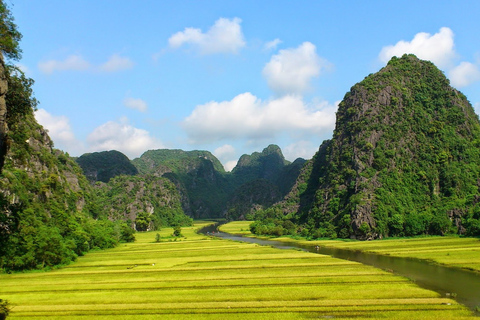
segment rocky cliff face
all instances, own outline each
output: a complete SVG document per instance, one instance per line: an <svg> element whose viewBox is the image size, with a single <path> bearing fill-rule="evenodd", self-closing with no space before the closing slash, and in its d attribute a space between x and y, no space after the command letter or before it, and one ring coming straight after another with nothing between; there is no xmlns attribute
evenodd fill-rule
<svg viewBox="0 0 480 320"><path fill-rule="evenodd" d="M165 150L151 150L146 152L139 158L132 161L141 174L159 177L164 177L173 182L180 193L184 212L195 218L199 218L220 217L229 195L231 188L225 176L225 172L221 164L216 157L207 151L194 151L172 150L163 149Z"/></svg>
<svg viewBox="0 0 480 320"><path fill-rule="evenodd" d="M283 208L285 212L296 212L297 221L320 234L366 239L393 235L442 234L454 231L462 233L479 218L475 212L477 204L474 200L478 192L480 124L472 107L464 95L450 86L447 78L432 63L420 60L412 55L406 55L401 58L393 58L386 67L352 87L339 106L333 139L325 142L310 163L304 167L299 179L284 203Z"/></svg>
<svg viewBox="0 0 480 320"><path fill-rule="evenodd" d="M209 152L205 151L159 150L151 150L146 152L139 158L132 161L139 171L141 175L167 178L174 183L180 194L183 211L194 218L227 217L231 219L242 218L253 210L271 205L282 198L294 183L304 160L298 159L292 164L285 160L279 147L271 144L260 153L256 152L251 155L243 155L232 173L226 173L218 159Z"/></svg>
<svg viewBox="0 0 480 320"><path fill-rule="evenodd" d="M250 155L242 155L232 173L231 177L232 183L236 187L231 198L227 204L225 216L230 220L245 219L247 215L259 210L267 208L282 199L292 187L305 161L302 159L297 159L293 164L285 159L280 148L276 145L270 145L261 152L255 152Z"/></svg>
<svg viewBox="0 0 480 320"><path fill-rule="evenodd" d="M184 214L181 204L180 194L173 183L165 178L148 175L135 176L121 175L111 179L108 183L96 184L95 188L99 198L99 203L110 219L115 220L125 220L134 228L138 231L155 230L168 226L177 225L187 225L191 224L191 219Z"/></svg>

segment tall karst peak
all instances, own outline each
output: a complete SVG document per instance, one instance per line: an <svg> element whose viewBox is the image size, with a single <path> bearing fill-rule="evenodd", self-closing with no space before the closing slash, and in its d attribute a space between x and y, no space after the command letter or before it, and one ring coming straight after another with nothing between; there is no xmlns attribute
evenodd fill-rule
<svg viewBox="0 0 480 320"><path fill-rule="evenodd" d="M462 233L468 231L472 220L480 218L473 213L478 201L479 186L477 181L480 171L480 123L471 105L463 94L451 87L445 75L430 62L421 60L413 55L405 55L400 58L395 57L383 68L352 87L339 105L333 138L322 145L310 164L305 166L295 187L284 202L284 212L296 211L297 222L325 236L368 238L424 234L443 234L454 231Z"/></svg>

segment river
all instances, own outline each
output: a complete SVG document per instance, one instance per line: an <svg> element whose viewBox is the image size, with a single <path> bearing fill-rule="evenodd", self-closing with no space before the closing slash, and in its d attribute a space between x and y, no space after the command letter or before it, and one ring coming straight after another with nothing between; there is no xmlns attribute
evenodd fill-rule
<svg viewBox="0 0 480 320"><path fill-rule="evenodd" d="M416 259L387 256L350 250L333 248L319 247L298 244L291 242L285 242L238 236L221 232L218 232L218 224L206 227L199 231L202 233L209 233L224 239L253 243L283 249L301 249L310 252L329 255L336 258L355 261L389 271L399 275L404 276L414 281L420 287L435 291L446 297L452 298L468 307L480 316L480 274L465 270L443 266Z"/></svg>

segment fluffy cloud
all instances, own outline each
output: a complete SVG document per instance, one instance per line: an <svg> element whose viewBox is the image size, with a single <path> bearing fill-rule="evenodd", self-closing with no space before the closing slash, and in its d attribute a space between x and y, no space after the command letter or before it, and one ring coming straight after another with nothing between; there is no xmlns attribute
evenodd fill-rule
<svg viewBox="0 0 480 320"><path fill-rule="evenodd" d="M40 71L46 74L51 74L58 71L90 71L109 72L113 72L120 71L132 68L134 64L129 58L115 54L110 57L108 61L100 65L95 66L85 60L82 56L78 55L69 55L66 59L62 61L58 60L50 60L42 62L38 64Z"/></svg>
<svg viewBox="0 0 480 320"><path fill-rule="evenodd" d="M203 33L200 29L194 28L185 28L183 32L178 32L171 36L168 41L171 48L178 48L185 44L191 44L197 47L202 54L227 53L237 53L239 49L245 46L244 37L240 27L241 19L237 18L230 19L220 18L215 23L207 32Z"/></svg>
<svg viewBox="0 0 480 320"><path fill-rule="evenodd" d="M44 73L51 74L56 71L69 71L67 70L82 71L87 70L91 67L90 63L85 60L79 55L71 55L62 61L53 60L49 60L44 62L40 62L38 65L39 69Z"/></svg>
<svg viewBox="0 0 480 320"><path fill-rule="evenodd" d="M133 98L129 97L124 99L123 104L127 107L131 109L134 109L139 111L144 112L146 111L148 107L146 102L144 100L140 99Z"/></svg>
<svg viewBox="0 0 480 320"><path fill-rule="evenodd" d="M230 160L236 156L236 151L234 147L228 144L222 146L215 149L213 153L224 165L225 170L227 171L231 171L235 166L237 162L237 160Z"/></svg>
<svg viewBox="0 0 480 320"><path fill-rule="evenodd" d="M113 72L120 71L132 68L134 64L129 58L120 56L121 55L115 54L110 57L108 61L103 64L99 67L99 70L106 72Z"/></svg>
<svg viewBox="0 0 480 320"><path fill-rule="evenodd" d="M306 159L311 159L318 150L319 144L312 143L312 141L301 140L287 146L283 148L283 152L286 159L293 161L300 157Z"/></svg>
<svg viewBox="0 0 480 320"><path fill-rule="evenodd" d="M164 148L163 144L152 137L150 135L146 130L136 128L129 124L127 119L122 119L120 122L110 121L96 128L87 138L90 150L94 151L117 150L124 153L131 158L138 157L146 150L153 149Z"/></svg>
<svg viewBox="0 0 480 320"><path fill-rule="evenodd" d="M231 157L235 155L235 148L232 146L228 144L227 144L225 145L224 145L215 149L213 153L217 158L222 158Z"/></svg>
<svg viewBox="0 0 480 320"><path fill-rule="evenodd" d="M71 153L77 154L83 152L83 146L75 137L73 132L71 128L69 119L65 116L55 116L51 114L44 109L38 109L35 113L35 118L43 127L47 129L50 137L54 142L56 147Z"/></svg>
<svg viewBox="0 0 480 320"><path fill-rule="evenodd" d="M449 71L449 77L453 86L458 87L463 87L467 86L472 83L480 80L480 71L478 66L469 62L461 62L458 66Z"/></svg>
<svg viewBox="0 0 480 320"><path fill-rule="evenodd" d="M301 97L288 95L274 100L262 101L250 93L245 93L237 96L230 101L216 102L210 102L206 104L197 106L191 114L183 121L182 125L194 143L218 141L226 139L239 139L246 138L252 140L270 138L284 133L288 133L293 136L298 136L304 134L317 134L327 132L333 129L335 121L335 112L337 107L322 103L311 106L305 104Z"/></svg>
<svg viewBox="0 0 480 320"><path fill-rule="evenodd" d="M385 63L389 61L391 57L395 56L399 57L406 53L412 53L421 59L429 60L440 67L444 68L450 66L455 55L454 46L454 35L451 29L444 27L439 30L439 32L433 35L423 32L416 34L411 42L405 41L399 41L394 45L390 45L383 48L382 49L379 56L380 60Z"/></svg>
<svg viewBox="0 0 480 320"><path fill-rule="evenodd" d="M263 69L263 74L267 81L270 88L280 94L301 94L309 89L310 80L315 77L319 76L321 69L330 65L327 61L319 57L316 53L316 46L309 42L305 42L297 48L293 48L282 50L276 55L273 56Z"/></svg>
<svg viewBox="0 0 480 320"><path fill-rule="evenodd" d="M283 42L279 39L277 38L273 40L268 42L264 45L264 50L272 50L276 49L278 45L282 43Z"/></svg>

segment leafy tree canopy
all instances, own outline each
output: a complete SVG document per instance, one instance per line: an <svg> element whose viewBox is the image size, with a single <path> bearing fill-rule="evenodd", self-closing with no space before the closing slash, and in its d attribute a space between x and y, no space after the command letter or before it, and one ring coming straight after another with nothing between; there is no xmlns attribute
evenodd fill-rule
<svg viewBox="0 0 480 320"><path fill-rule="evenodd" d="M10 59L19 60L21 56L22 51L19 46L19 41L21 40L22 36L18 30L10 11L6 5L3 0L0 0L0 50L4 56Z"/></svg>

